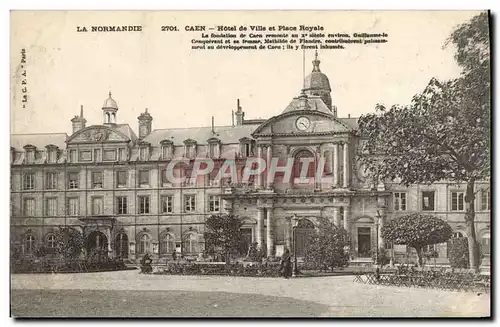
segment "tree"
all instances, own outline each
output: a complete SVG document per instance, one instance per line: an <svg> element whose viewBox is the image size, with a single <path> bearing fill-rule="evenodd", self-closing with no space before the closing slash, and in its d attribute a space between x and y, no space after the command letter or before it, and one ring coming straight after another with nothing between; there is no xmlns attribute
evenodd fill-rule
<svg viewBox="0 0 500 327"><path fill-rule="evenodd" d="M58 231L55 233L56 247L56 253L60 254L66 259L72 259L76 258L80 255L82 250L84 246L84 237L80 231L72 227L60 227Z"/></svg>
<svg viewBox="0 0 500 327"><path fill-rule="evenodd" d="M395 105L388 109L383 105L377 105L375 113L362 116L359 120L359 131L364 141L359 159L365 164L372 178L393 181L398 178L400 183L407 186L418 183L429 184L443 180L448 180L466 184L465 219L468 230L470 266L477 270L478 266L477 246L474 222L475 216L474 202L475 198L475 181L488 179L490 175L490 73L488 21L488 13L482 13L454 30L446 44L453 44L456 49L455 59L462 69L461 77L448 81L439 81L433 77L423 92L414 96L410 105L403 106Z"/></svg>
<svg viewBox="0 0 500 327"><path fill-rule="evenodd" d="M417 253L419 266L422 266L422 249L427 245L439 244L448 241L452 235L452 230L448 223L434 216L416 213L390 219L385 223L381 229L381 235L386 241L401 245L406 245L415 248Z"/></svg>
<svg viewBox="0 0 500 327"><path fill-rule="evenodd" d="M451 238L448 244L449 258L451 267L456 268L469 268L468 238Z"/></svg>
<svg viewBox="0 0 500 327"><path fill-rule="evenodd" d="M329 219L320 219L319 223L319 227L315 233L309 235L305 248L305 257L306 261L316 267L326 271L329 267L332 271L336 267L344 267L348 265L349 259L349 254L345 249L350 243L350 235L345 229L335 226Z"/></svg>
<svg viewBox="0 0 500 327"><path fill-rule="evenodd" d="M230 253L238 248L241 238L241 231L242 221L238 216L231 214L219 214L213 215L206 219L205 226L206 229L204 234L206 251L209 254L220 254L225 257L225 261L229 264L230 258Z"/></svg>

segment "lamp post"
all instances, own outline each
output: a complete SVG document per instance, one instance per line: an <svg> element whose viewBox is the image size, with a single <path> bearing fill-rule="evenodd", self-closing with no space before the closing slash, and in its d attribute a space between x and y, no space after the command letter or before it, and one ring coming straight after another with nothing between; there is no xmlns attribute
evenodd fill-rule
<svg viewBox="0 0 500 327"><path fill-rule="evenodd" d="M298 273L297 259L296 244L296 228L298 225L299 219L295 216L293 216L291 220L292 221L293 235L293 246L294 260L294 264L292 272L292 277L296 277Z"/></svg>

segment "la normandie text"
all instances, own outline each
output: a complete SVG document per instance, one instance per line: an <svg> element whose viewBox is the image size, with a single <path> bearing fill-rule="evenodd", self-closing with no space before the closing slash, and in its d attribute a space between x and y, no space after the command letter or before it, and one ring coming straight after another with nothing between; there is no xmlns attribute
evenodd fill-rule
<svg viewBox="0 0 500 327"><path fill-rule="evenodd" d="M87 28L86 26L77 26L77 32L141 32L142 30L142 26L140 25L119 25L115 26L91 26Z"/></svg>

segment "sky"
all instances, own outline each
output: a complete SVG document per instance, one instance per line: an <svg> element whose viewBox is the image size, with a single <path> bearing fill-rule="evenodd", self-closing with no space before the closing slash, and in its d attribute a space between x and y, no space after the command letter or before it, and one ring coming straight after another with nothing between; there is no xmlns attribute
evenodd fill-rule
<svg viewBox="0 0 500 327"><path fill-rule="evenodd" d="M326 33L388 33L388 43L368 46L349 45L343 50L319 50L320 68L329 78L332 90L332 103L337 106L339 117L355 117L373 111L377 102L388 105L409 103L412 96L421 91L432 77L448 79L459 75L460 71L453 58L454 49L443 45L455 26L468 20L478 13L469 11L433 11L411 12L386 11L302 12L121 12L14 12L11 16L11 133L46 133L59 132L71 134L71 118L78 114L83 104L87 126L103 123L101 108L110 91L118 104L118 123L128 123L137 132L137 116L147 108L153 119L153 129L186 127L209 126L213 115L216 125L231 125L231 113L239 99L247 119L272 117L281 113L292 99L299 95L303 82L303 51L207 51L191 50L191 39L199 37L197 33L184 31L185 25L301 25L324 26ZM77 27L97 25L125 25L143 25L143 31L134 33L77 33ZM21 101L21 72L26 69L28 102L23 109ZM306 74L311 71L314 54L313 50L305 52ZM170 33L161 31L162 25L177 25L180 32ZM24 47L28 62L20 69L21 51Z"/></svg>

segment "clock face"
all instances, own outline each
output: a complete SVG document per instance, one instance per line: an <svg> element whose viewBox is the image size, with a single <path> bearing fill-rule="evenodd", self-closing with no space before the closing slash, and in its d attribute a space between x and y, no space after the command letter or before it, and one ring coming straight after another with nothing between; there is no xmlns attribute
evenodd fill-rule
<svg viewBox="0 0 500 327"><path fill-rule="evenodd" d="M299 130L303 131L308 129L310 125L310 120L306 117L299 117L296 122L296 126Z"/></svg>

